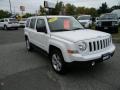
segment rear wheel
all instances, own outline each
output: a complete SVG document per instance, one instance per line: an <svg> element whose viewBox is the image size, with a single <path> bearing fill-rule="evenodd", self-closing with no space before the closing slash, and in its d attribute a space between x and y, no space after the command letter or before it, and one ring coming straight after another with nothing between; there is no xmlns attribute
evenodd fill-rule
<svg viewBox="0 0 120 90"><path fill-rule="evenodd" d="M116 28L114 32L117 33L118 33L118 28Z"/></svg>
<svg viewBox="0 0 120 90"><path fill-rule="evenodd" d="M61 74L65 73L66 69L66 62L65 64L63 56L61 52L61 51L57 49L58 50L53 50L51 53L50 57L52 66L55 71L56 72Z"/></svg>

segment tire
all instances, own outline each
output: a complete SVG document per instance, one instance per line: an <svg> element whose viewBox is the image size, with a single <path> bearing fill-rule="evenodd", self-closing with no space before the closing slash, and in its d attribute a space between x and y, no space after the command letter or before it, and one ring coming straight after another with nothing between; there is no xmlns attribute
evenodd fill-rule
<svg viewBox="0 0 120 90"><path fill-rule="evenodd" d="M64 59L62 54L60 50L58 49L54 50L53 50L50 55L50 56L52 67L54 70L56 72L60 74L65 74L66 70L66 62L65 64Z"/></svg>
<svg viewBox="0 0 120 90"><path fill-rule="evenodd" d="M18 30L18 28L15 28L15 30Z"/></svg>
<svg viewBox="0 0 120 90"><path fill-rule="evenodd" d="M118 28L116 28L114 32L114 33L118 33Z"/></svg>
<svg viewBox="0 0 120 90"><path fill-rule="evenodd" d="M26 40L26 47L28 51L32 51L33 48L32 47L31 43L30 43L28 38L26 38L25 42Z"/></svg>
<svg viewBox="0 0 120 90"><path fill-rule="evenodd" d="M5 24L4 26L4 30L8 30L8 28Z"/></svg>
<svg viewBox="0 0 120 90"><path fill-rule="evenodd" d="M98 27L95 26L95 30L98 30Z"/></svg>

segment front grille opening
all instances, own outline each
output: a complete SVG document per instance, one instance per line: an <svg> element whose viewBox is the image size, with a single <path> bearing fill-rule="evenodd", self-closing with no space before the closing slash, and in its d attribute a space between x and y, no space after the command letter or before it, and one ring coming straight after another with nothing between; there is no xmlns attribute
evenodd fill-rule
<svg viewBox="0 0 120 90"><path fill-rule="evenodd" d="M90 41L89 44L89 50L92 51L92 45Z"/></svg>
<svg viewBox="0 0 120 90"><path fill-rule="evenodd" d="M98 51L100 49L99 42L100 41L97 41L97 45Z"/></svg>
<svg viewBox="0 0 120 90"><path fill-rule="evenodd" d="M103 48L105 48L105 40L103 40Z"/></svg>
<svg viewBox="0 0 120 90"><path fill-rule="evenodd" d="M94 43L93 41L94 50L95 52L96 48L95 41Z"/></svg>
<svg viewBox="0 0 120 90"><path fill-rule="evenodd" d="M108 39L106 39L106 48L108 45Z"/></svg>
<svg viewBox="0 0 120 90"><path fill-rule="evenodd" d="M103 46L102 44L102 40L100 40L101 50Z"/></svg>

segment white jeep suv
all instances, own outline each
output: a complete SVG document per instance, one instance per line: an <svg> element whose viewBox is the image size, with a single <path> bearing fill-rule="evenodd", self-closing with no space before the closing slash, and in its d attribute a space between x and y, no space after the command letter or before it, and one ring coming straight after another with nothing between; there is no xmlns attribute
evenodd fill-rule
<svg viewBox="0 0 120 90"><path fill-rule="evenodd" d="M110 34L98 31L92 30L88 30L83 28L82 26L74 17L70 16L34 16L36 17L31 17L27 19L26 27L25 27L24 31L26 43L26 46L29 51L32 50L33 46L34 45L42 49L46 52L47 52L50 57L51 62L54 70L59 73L63 73L65 70L66 64L71 62L80 61L89 61L93 64L98 61L103 61L108 59L113 56L115 49L115 47L113 43L112 44L112 39Z"/></svg>

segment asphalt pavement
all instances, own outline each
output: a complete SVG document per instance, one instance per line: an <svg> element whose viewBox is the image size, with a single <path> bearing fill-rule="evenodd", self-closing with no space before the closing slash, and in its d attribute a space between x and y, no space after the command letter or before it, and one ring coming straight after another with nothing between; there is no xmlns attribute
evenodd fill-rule
<svg viewBox="0 0 120 90"><path fill-rule="evenodd" d="M56 74L51 67L50 61L48 57L44 54L41 52L37 50L31 51L33 52L28 52L25 47L24 34L23 29L18 29L20 30L10 30L6 31L0 30L0 90L120 90L120 44L116 43L116 50L115 54L111 59L106 61L102 63L100 63L93 67L88 67L82 64L70 66L69 68L69 72L67 74L63 75Z"/></svg>

